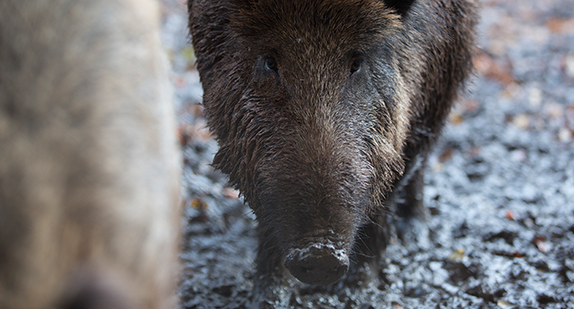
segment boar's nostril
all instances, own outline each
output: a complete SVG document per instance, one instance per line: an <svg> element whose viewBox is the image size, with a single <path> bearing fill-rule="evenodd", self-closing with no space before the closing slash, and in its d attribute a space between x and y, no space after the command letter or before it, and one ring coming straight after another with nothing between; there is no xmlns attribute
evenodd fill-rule
<svg viewBox="0 0 574 309"><path fill-rule="evenodd" d="M327 285L338 281L347 271L349 267L349 262L348 255L342 250L338 250L330 246L325 246L321 244L313 244L301 249L292 249L286 257L284 265L295 278L304 283L319 285Z"/></svg>

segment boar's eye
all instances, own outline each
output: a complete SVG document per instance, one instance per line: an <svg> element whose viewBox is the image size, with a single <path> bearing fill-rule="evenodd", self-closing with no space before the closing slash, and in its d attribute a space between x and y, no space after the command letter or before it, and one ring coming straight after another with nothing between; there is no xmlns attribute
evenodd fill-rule
<svg viewBox="0 0 574 309"><path fill-rule="evenodd" d="M360 71L362 63L363 62L362 59L355 59L352 63L351 65L350 72L352 74L357 72Z"/></svg>
<svg viewBox="0 0 574 309"><path fill-rule="evenodd" d="M278 69L276 60L273 58L269 57L265 59L265 69L272 71L277 71Z"/></svg>

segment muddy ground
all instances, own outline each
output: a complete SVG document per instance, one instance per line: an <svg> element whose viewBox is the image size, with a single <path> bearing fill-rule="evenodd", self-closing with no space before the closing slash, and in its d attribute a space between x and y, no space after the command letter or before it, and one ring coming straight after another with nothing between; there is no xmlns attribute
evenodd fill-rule
<svg viewBox="0 0 574 309"><path fill-rule="evenodd" d="M425 199L428 210L429 242L404 244L394 238L386 253L379 283L360 290L346 289L334 296L311 289L305 289L290 300L294 308L574 308L574 0L488 0L483 2L482 17L479 29L481 50L475 61L478 73L471 86L469 95L460 101L430 162L426 180ZM209 166L218 145L210 136L202 117L201 92L198 75L193 66L193 50L187 43L185 7L180 0L164 0L164 42L172 60L185 162L183 181L185 201L183 275L180 291L182 308L249 308L254 270L253 261L257 242L254 217L235 191L227 187L225 177Z"/></svg>

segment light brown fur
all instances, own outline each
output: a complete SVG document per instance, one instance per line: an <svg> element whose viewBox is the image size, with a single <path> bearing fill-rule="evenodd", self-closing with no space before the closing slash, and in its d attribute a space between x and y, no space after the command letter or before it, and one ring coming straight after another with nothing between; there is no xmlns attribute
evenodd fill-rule
<svg viewBox="0 0 574 309"><path fill-rule="evenodd" d="M0 308L20 309L53 308L168 308L174 306L179 225L178 194L179 155L176 145L173 111L165 57L159 39L159 9L156 1L134 0L66 0L36 1L4 0L0 5Z"/></svg>

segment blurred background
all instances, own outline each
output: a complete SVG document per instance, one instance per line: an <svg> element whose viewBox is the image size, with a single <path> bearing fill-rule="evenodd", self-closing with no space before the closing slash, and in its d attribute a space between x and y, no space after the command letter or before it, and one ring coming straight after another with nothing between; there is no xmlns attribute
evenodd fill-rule
<svg viewBox="0 0 574 309"><path fill-rule="evenodd" d="M474 61L477 73L470 84L468 94L459 101L450 116L450 122L430 161L425 190L425 202L429 211L429 243L405 245L393 238L380 273L380 283L359 292L349 289L333 295L305 288L291 299L295 308L574 308L574 0L484 0L482 4L479 32L479 50ZM227 186L225 176L209 167L218 145L211 137L202 117L201 87L187 30L186 6L183 0L161 0L163 7L163 41L172 63L181 142L185 161L183 181L185 208L185 227L182 282L181 286L182 308L248 308L254 270L253 260L257 243L254 218L235 190Z"/></svg>

